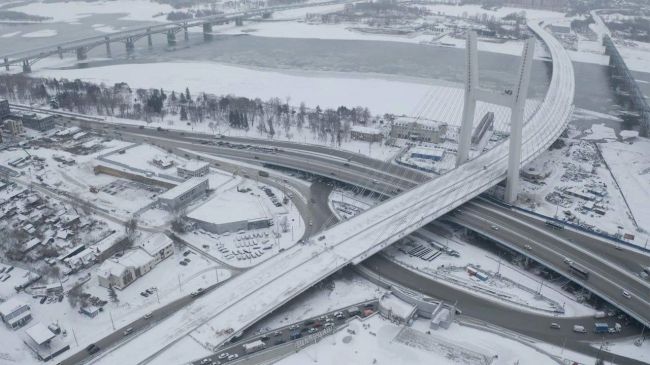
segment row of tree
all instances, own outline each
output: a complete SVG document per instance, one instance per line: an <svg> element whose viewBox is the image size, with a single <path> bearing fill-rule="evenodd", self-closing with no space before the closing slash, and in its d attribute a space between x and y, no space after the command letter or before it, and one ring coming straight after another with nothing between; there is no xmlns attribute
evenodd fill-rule
<svg viewBox="0 0 650 365"><path fill-rule="evenodd" d="M150 122L163 121L171 125L176 122L195 124L204 124L215 133L220 133L227 128L235 128L245 130L255 130L272 138L282 133L289 139L294 138L295 131L301 134L306 127L315 139L332 143L339 143L348 139L351 126L356 124L367 125L377 121L367 108L360 107L350 108L343 106L336 109L307 108L303 102L297 109L290 105L290 99L273 98L267 101L229 95L218 96L201 93L194 95L186 88L183 92L167 91L160 89L133 89L123 82L110 86L74 80L47 78L33 78L20 74L2 74L0 78L0 97L26 103L40 104L49 102L65 110L87 114L105 115Z"/></svg>

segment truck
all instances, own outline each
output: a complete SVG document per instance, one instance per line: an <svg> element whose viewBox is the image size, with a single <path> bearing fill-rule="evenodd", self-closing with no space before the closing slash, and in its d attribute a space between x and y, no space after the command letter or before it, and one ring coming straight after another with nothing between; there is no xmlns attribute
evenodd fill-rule
<svg viewBox="0 0 650 365"><path fill-rule="evenodd" d="M608 333L609 331L609 327L607 323L595 323L594 325L595 327L594 332L598 334L599 333Z"/></svg>
<svg viewBox="0 0 650 365"><path fill-rule="evenodd" d="M263 341L258 339L252 342L244 344L242 346L245 352L248 354L264 349L266 347L266 343Z"/></svg>

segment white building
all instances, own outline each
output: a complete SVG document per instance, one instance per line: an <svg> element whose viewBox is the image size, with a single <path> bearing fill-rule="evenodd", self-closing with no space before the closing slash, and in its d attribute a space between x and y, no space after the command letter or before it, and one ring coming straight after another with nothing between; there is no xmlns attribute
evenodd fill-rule
<svg viewBox="0 0 650 365"><path fill-rule="evenodd" d="M173 254L173 241L166 235L162 233L156 233L149 236L138 245L141 248L146 252L152 257L154 258L155 264L160 262Z"/></svg>
<svg viewBox="0 0 650 365"><path fill-rule="evenodd" d="M258 198L246 194L242 194L238 192L228 191L210 199L186 215L188 219L194 222L201 228L207 231L219 234L226 232L235 232L241 230L246 230L266 228L273 224L272 215L267 210Z"/></svg>
<svg viewBox="0 0 650 365"><path fill-rule="evenodd" d="M193 177L162 194L158 198L159 203L170 210L173 210L190 203L194 199L206 193L209 187L208 179L206 178Z"/></svg>
<svg viewBox="0 0 650 365"><path fill-rule="evenodd" d="M31 310L29 306L21 301L15 298L11 298L8 300L0 304L0 317L2 320L9 328L14 329L22 327L32 319Z"/></svg>
<svg viewBox="0 0 650 365"><path fill-rule="evenodd" d="M178 176L183 178L200 177L207 175L209 172L209 163L200 161L192 160L177 168L177 172Z"/></svg>
<svg viewBox="0 0 650 365"><path fill-rule="evenodd" d="M400 323L408 323L417 311L417 307L404 301L391 293L386 293L379 299L379 311L381 315L390 320Z"/></svg>
<svg viewBox="0 0 650 365"><path fill-rule="evenodd" d="M97 274L99 285L107 288L111 286L120 290L129 285L137 279L150 271L160 262L173 254L173 243L171 239L162 233L157 233L149 236L144 240L136 245L134 249L127 252L121 257L116 257L108 259L102 264Z"/></svg>

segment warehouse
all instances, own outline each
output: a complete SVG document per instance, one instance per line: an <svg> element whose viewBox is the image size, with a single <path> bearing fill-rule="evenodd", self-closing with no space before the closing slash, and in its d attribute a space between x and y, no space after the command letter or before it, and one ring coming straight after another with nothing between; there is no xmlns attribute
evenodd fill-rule
<svg viewBox="0 0 650 365"><path fill-rule="evenodd" d="M271 215L257 197L242 194L238 192L229 191L209 200L193 211L187 214L188 219L197 224L197 226L207 231L219 234L227 232L235 232L241 230L248 230L266 228L274 224Z"/></svg>

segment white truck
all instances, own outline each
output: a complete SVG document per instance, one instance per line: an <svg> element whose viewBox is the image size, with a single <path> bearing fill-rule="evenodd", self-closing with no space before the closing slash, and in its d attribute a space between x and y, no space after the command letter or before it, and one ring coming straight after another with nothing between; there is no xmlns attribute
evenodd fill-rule
<svg viewBox="0 0 650 365"><path fill-rule="evenodd" d="M606 314L604 311L597 311L596 313L595 311L594 317L595 319L599 319L606 318L607 315Z"/></svg>
<svg viewBox="0 0 650 365"><path fill-rule="evenodd" d="M266 347L266 343L261 340L255 340L255 341L248 343L242 345L245 352L248 354L264 349Z"/></svg>

